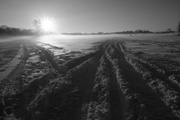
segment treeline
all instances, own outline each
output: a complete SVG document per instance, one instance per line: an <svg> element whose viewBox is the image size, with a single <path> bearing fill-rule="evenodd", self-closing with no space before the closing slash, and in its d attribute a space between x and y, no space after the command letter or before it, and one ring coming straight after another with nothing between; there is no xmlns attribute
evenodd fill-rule
<svg viewBox="0 0 180 120"><path fill-rule="evenodd" d="M37 30L31 29L26 29L11 27L5 26L7 25L4 25L0 26L0 35L36 35L51 34L55 34L53 33L43 33ZM147 34L152 33L156 34L171 33L175 33L176 31L171 30L173 29L168 28L167 30L163 31L154 32L147 30L141 30L129 31L113 32L105 32L89 33L82 33L78 32L74 33L63 33L61 34L70 35L101 35L116 34ZM180 35L180 24L179 22L178 31L177 31Z"/></svg>
<svg viewBox="0 0 180 120"><path fill-rule="evenodd" d="M169 28L165 31L163 31L153 32L156 33L173 33L177 32Z"/></svg>
<svg viewBox="0 0 180 120"><path fill-rule="evenodd" d="M72 35L102 35L115 34L128 34L141 33L153 33L153 32L146 30L138 30L134 31L128 31L114 32L104 32L90 33L79 33L81 32L73 33L63 33L61 34Z"/></svg>
<svg viewBox="0 0 180 120"><path fill-rule="evenodd" d="M38 35L39 33L32 29L23 29L19 28L9 27L5 25L1 25L3 26L0 26L0 35Z"/></svg>
<svg viewBox="0 0 180 120"><path fill-rule="evenodd" d="M116 34L148 34L152 33L156 34L165 33L174 33L176 32L170 29L168 29L164 31L153 32L148 30L142 30L128 31L114 32L104 32L90 33L79 33L81 32L73 33L63 33L61 34L70 35L101 35Z"/></svg>

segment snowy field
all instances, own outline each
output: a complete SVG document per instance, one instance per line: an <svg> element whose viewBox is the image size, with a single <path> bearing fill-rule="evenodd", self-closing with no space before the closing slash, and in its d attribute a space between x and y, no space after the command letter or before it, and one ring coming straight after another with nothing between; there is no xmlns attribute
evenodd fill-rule
<svg viewBox="0 0 180 120"><path fill-rule="evenodd" d="M140 34L138 35L98 35L78 36L56 35L52 35L37 37L13 37L0 38L0 117L6 119L35 119L39 120L43 119L84 120L91 120L100 119L104 120L115 119L134 120L143 119L152 120L159 119L176 120L180 119L180 37L169 34L160 35Z"/></svg>

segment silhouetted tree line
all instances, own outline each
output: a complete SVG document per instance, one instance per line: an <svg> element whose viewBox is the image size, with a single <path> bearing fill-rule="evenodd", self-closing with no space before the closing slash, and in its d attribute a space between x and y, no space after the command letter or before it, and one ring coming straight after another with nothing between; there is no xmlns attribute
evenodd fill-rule
<svg viewBox="0 0 180 120"><path fill-rule="evenodd" d="M170 28L169 27L166 31L162 31L154 32L158 34L158 33L162 34L160 33L175 33L177 31L175 31Z"/></svg>
<svg viewBox="0 0 180 120"><path fill-rule="evenodd" d="M3 26L0 26L0 35L38 35L38 32L34 31L36 30L30 29L23 29L19 28L9 27L5 25L1 25Z"/></svg>
<svg viewBox="0 0 180 120"><path fill-rule="evenodd" d="M81 32L73 33L63 33L61 34L70 35L101 35L116 34L147 34L152 33L157 34L172 33L176 33L176 31L175 31L170 28L169 28L166 30L162 31L154 32L147 30L140 30L140 29L133 31L129 30L129 31L113 32L104 32L90 33L79 33ZM178 32L180 36L180 22L178 26Z"/></svg>
<svg viewBox="0 0 180 120"><path fill-rule="evenodd" d="M115 32L104 32L90 33L78 33L80 32L74 33L64 33L62 34L71 35L102 35L115 34L130 34L143 33L154 33L152 31L146 30L138 30L134 31L129 31Z"/></svg>

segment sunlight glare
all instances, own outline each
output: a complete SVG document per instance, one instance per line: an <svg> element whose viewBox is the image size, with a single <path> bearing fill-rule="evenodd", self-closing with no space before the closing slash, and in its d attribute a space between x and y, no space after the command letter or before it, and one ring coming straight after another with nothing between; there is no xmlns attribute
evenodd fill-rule
<svg viewBox="0 0 180 120"><path fill-rule="evenodd" d="M55 23L53 19L52 18L44 17L45 18L41 19L40 26L42 31L46 33L49 32L55 32Z"/></svg>

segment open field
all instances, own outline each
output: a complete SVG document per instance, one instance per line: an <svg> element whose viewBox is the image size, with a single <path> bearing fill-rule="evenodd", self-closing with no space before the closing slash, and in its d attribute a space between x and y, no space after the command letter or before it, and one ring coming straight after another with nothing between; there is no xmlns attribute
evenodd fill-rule
<svg viewBox="0 0 180 120"><path fill-rule="evenodd" d="M106 35L104 36L80 36L46 37L34 38L30 41L24 38L16 41L0 42L0 119L39 120L180 120L180 37L167 35L160 36L128 36Z"/></svg>

